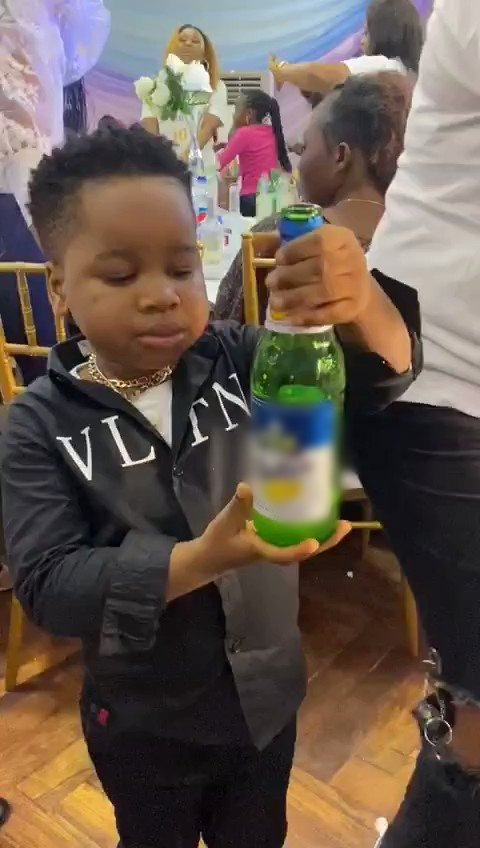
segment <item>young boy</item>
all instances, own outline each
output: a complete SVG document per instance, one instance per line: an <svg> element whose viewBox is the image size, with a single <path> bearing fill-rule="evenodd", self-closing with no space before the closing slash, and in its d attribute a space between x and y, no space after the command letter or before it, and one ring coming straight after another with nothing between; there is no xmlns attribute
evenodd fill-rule
<svg viewBox="0 0 480 848"><path fill-rule="evenodd" d="M36 622L54 634L82 638L87 672L81 705L84 732L95 768L114 807L123 848L194 848L201 834L210 848L281 848L286 834L285 802L295 740L295 715L304 693L304 671L297 624L297 575L295 567L279 568L310 556L319 549L314 540L283 551L265 544L246 527L252 499L243 479L248 428L249 370L257 336L255 328L207 324L208 311L187 173L167 142L138 129L118 128L71 140L41 163L31 182L31 212L42 244L51 261L51 291L58 314L70 313L84 335L55 347L47 372L12 407L6 439L3 483L8 554L18 597ZM370 367L372 393L365 384L357 395L377 401L375 380L397 393L410 381L411 340L398 312L367 273L360 249L349 232L326 227L324 234L306 238L278 253L278 267L269 280L273 301L297 324L347 323L350 337L360 343ZM340 526L332 545L347 531Z"/></svg>

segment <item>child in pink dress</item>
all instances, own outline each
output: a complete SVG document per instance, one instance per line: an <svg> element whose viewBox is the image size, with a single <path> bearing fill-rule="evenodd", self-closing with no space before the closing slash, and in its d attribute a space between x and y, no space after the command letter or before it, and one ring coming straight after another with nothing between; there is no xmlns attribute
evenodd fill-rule
<svg viewBox="0 0 480 848"><path fill-rule="evenodd" d="M291 172L292 168L288 155L281 122L279 106L276 100L263 91L255 91L239 97L236 104L232 136L225 149L218 154L218 169L222 170L238 157L240 175L242 179L240 209L242 216L255 217L257 184L263 174L269 174L274 169L282 168L284 171Z"/></svg>

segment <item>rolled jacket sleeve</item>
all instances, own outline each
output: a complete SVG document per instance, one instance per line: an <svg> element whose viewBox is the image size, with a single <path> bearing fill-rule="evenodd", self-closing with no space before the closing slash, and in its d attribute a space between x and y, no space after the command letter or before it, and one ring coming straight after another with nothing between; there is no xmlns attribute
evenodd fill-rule
<svg viewBox="0 0 480 848"><path fill-rule="evenodd" d="M161 614L165 608L170 556L176 540L162 534L128 531L118 546L93 546L88 519L81 507L81 496L69 471L63 464L53 445L32 411L21 400L12 405L2 448L2 500L7 558L14 581L15 592L24 609L36 623L54 635L99 640L101 654L107 656L150 649L154 644Z"/></svg>
<svg viewBox="0 0 480 848"><path fill-rule="evenodd" d="M346 406L347 418L353 419L359 414L370 414L379 412L401 397L423 369L423 353L421 339L421 324L420 307L416 290L384 275L377 271L372 271L372 274L401 315L409 333L411 344L411 366L406 372L399 374L386 362L376 354L349 344L343 344L347 375Z"/></svg>

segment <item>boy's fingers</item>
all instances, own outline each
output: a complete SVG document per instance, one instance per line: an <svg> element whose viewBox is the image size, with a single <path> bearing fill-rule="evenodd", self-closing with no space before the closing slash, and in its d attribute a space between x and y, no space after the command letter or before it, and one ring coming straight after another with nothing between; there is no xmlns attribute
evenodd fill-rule
<svg viewBox="0 0 480 848"><path fill-rule="evenodd" d="M259 556L274 563L285 564L302 561L331 549L340 543L351 531L351 526L349 522L343 520L338 522L335 532L330 539L320 545L315 539L310 539L303 542L298 545L282 548L274 546L262 541L258 536L255 536L254 542L254 546Z"/></svg>
<svg viewBox="0 0 480 848"><path fill-rule="evenodd" d="M294 546L286 547L278 547L267 543L262 540L256 535L253 544L255 550L259 557L271 562L281 564L288 564L301 561L310 557L316 554L319 548L319 543L315 540L311 539Z"/></svg>
<svg viewBox="0 0 480 848"><path fill-rule="evenodd" d="M337 527L335 533L325 542L319 546L317 553L320 554L336 546L351 532L352 528L350 522L342 520L337 523Z"/></svg>
<svg viewBox="0 0 480 848"><path fill-rule="evenodd" d="M250 516L253 505L253 495L251 487L247 484L241 481L238 485L234 496L227 508L229 508L232 516L238 521L238 529L243 529Z"/></svg>
<svg viewBox="0 0 480 848"><path fill-rule="evenodd" d="M240 483L237 487L235 494L230 501L218 515L213 522L218 530L227 537L235 535L245 528L251 513L253 502L253 498L252 491L249 485L245 483Z"/></svg>
<svg viewBox="0 0 480 848"><path fill-rule="evenodd" d="M250 485L244 482L240 482L237 486L235 495L233 501L237 500L243 503L247 502L250 510L253 502L253 494Z"/></svg>

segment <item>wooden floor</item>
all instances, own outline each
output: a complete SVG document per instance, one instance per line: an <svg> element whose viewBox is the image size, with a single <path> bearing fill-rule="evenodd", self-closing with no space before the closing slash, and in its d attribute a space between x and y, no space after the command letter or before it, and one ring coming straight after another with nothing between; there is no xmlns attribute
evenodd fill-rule
<svg viewBox="0 0 480 848"><path fill-rule="evenodd" d="M415 760L417 737L409 712L421 691L420 673L403 648L403 626L398 585L393 578L390 553L373 549L367 563L355 563L356 549L350 541L342 550L304 569L302 576L301 623L309 671L309 693L300 713L299 740L289 799L289 848L372 848L375 842L374 821L380 815L391 817L400 801ZM0 794L8 797L14 806L11 820L0 834L0 848L115 848L116 836L112 811L91 768L80 733L77 709L81 672L78 660L73 659L0 700ZM0 608L0 623L6 621Z"/></svg>

